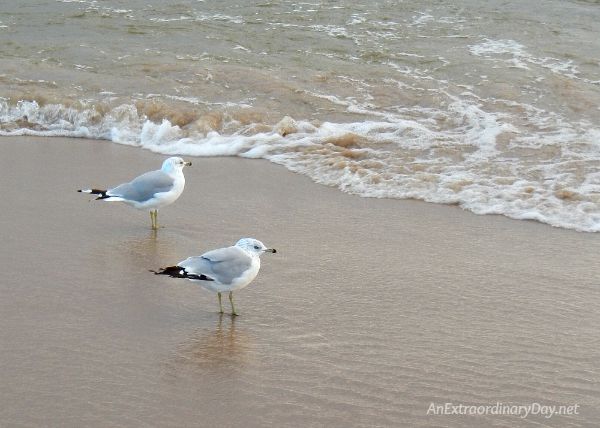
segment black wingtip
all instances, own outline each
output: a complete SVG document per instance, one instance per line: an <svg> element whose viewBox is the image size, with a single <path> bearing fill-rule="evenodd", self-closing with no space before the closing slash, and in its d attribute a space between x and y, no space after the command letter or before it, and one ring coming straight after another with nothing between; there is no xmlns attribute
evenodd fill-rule
<svg viewBox="0 0 600 428"><path fill-rule="evenodd" d="M98 198L95 199L105 199L111 196L107 195L107 190L97 189L79 189L78 192L83 193L93 194L94 195L98 195Z"/></svg>
<svg viewBox="0 0 600 428"><path fill-rule="evenodd" d="M214 281L213 279L203 274L198 275L196 274L186 274L186 278L189 279L195 280L210 281Z"/></svg>
<svg viewBox="0 0 600 428"><path fill-rule="evenodd" d="M169 266L171 267L162 268L158 271L150 271L152 272L156 275L167 275L174 278L187 278L187 274L184 268L177 266Z"/></svg>
<svg viewBox="0 0 600 428"><path fill-rule="evenodd" d="M185 268L178 266L169 266L171 267L162 268L158 271L148 270L156 275L167 275L172 278L178 278L194 280L213 281L213 279L203 274L188 273Z"/></svg>

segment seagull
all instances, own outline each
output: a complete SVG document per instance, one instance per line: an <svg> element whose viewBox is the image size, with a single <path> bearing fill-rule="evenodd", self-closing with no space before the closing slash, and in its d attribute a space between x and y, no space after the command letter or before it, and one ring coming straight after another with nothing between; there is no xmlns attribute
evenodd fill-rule
<svg viewBox="0 0 600 428"><path fill-rule="evenodd" d="M237 316L233 299L233 291L244 288L254 280L260 270L260 255L266 252L277 253L275 249L266 247L262 242L252 238L242 238L233 246L212 250L201 255L187 258L176 265L164 268L153 272L158 275L167 275L173 278L184 278L194 282L198 282L202 287L217 294L219 303L220 313L223 314L222 299L221 293L228 292L233 316Z"/></svg>
<svg viewBox="0 0 600 428"><path fill-rule="evenodd" d="M139 210L149 210L153 231L158 229L157 215L158 209L171 204L182 194L185 184L185 178L183 172L184 166L191 166L192 162L187 162L179 157L170 157L164 161L160 170L150 171L139 176L130 182L121 184L108 190L92 189L82 189L77 192L87 193L98 195L96 199L110 202L115 201L123 202Z"/></svg>

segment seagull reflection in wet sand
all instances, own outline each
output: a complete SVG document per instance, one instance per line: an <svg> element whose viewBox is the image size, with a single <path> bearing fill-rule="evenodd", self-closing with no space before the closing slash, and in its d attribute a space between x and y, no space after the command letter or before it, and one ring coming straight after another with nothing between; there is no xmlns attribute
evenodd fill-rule
<svg viewBox="0 0 600 428"><path fill-rule="evenodd" d="M249 361L252 354L253 344L250 336L242 329L236 329L236 317L219 314L217 324L214 330L203 329L198 331L187 341L179 346L176 352L176 359L177 363L182 363L203 369L212 369L216 367L233 366L240 367ZM227 321L223 321L225 317Z"/></svg>

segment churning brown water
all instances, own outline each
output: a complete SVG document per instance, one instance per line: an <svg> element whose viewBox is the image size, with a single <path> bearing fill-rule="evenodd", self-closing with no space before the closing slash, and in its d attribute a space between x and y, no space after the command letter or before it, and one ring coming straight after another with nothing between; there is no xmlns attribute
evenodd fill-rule
<svg viewBox="0 0 600 428"><path fill-rule="evenodd" d="M550 426L555 427L596 426L600 417L600 298L597 262L600 246L596 236L493 216L475 216L459 209L409 201L364 199L319 186L268 162L233 159L194 159L194 166L186 170L187 188L178 203L160 212L159 220L166 227L152 234L148 216L124 206L89 201L74 189L87 184L116 183L160 164L161 158L146 151L98 142L5 138L0 141L0 175L2 179L0 322L0 425L4 427L53 426L135 427L156 426L299 426L357 427L442 426ZM216 297L189 282L154 276L147 271L235 241L242 236L253 236L278 249L278 254L264 256L258 280L237 294L239 318L218 315ZM430 404L478 405L509 404L580 405L577 415L547 417L427 415Z"/></svg>

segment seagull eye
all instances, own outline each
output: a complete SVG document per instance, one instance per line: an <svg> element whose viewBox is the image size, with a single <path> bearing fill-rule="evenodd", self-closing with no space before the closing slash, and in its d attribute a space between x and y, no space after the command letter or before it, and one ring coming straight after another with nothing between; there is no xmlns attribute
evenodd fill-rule
<svg viewBox="0 0 600 428"><path fill-rule="evenodd" d="M256 245L255 244L254 249L259 250L260 248L260 247Z"/></svg>

